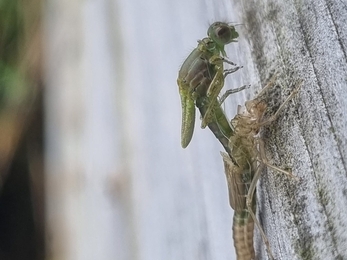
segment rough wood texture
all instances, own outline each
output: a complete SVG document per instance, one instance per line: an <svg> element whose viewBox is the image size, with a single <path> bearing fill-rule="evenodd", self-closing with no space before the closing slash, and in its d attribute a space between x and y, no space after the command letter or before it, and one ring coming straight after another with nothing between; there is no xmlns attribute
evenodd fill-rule
<svg viewBox="0 0 347 260"><path fill-rule="evenodd" d="M347 72L346 59L347 37L347 6L345 1L242 1L239 6L242 11L242 22L244 26L244 34L248 41L252 54L252 59L264 84L271 71L280 70L283 75L277 79L285 94L294 87L296 81L304 80L301 91L276 124L270 127L264 132L269 157L277 165L290 167L301 180L297 182L271 171L264 175L259 186L258 197L261 202L259 216L269 237L272 249L277 259L347 259L347 235L346 231L347 221L346 169L347 151L347 118L345 114L347 110ZM258 249L262 251L262 259L266 259L260 238L258 240Z"/></svg>

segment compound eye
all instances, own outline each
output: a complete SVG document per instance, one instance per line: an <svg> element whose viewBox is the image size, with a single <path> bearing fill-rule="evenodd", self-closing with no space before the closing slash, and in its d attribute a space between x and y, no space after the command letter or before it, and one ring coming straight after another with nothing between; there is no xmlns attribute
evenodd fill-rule
<svg viewBox="0 0 347 260"><path fill-rule="evenodd" d="M216 37L221 40L221 41L226 43L230 40L231 36L231 32L229 28L225 26L221 26L216 28Z"/></svg>
<svg viewBox="0 0 347 260"><path fill-rule="evenodd" d="M208 32L208 36L219 45L225 45L231 42L239 36L235 29L235 27L227 24L228 23L216 22L209 27Z"/></svg>

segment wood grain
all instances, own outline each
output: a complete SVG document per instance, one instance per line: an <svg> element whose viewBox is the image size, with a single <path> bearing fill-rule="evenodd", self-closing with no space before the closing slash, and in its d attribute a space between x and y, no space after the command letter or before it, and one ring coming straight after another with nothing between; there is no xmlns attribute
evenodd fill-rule
<svg viewBox="0 0 347 260"><path fill-rule="evenodd" d="M296 182L271 171L264 175L259 185L258 196L260 201L259 216L269 237L276 259L345 259L347 255L346 240L347 213L346 206L346 181L347 137L346 132L347 118L344 114L347 108L347 100L346 31L347 4L342 1L243 1L240 5L246 37L252 52L252 59L263 84L273 71L281 71L282 75L278 80L284 95L295 86L296 82L303 80L301 91L276 124L268 128L263 134L267 143L268 155L277 166L290 167L301 180ZM258 247L262 252L262 259L266 259L264 255L264 248L258 238Z"/></svg>

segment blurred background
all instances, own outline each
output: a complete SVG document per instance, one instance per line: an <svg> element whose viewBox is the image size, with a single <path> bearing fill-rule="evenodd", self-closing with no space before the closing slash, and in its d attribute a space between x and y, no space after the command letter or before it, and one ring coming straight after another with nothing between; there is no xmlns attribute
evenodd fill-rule
<svg viewBox="0 0 347 260"><path fill-rule="evenodd" d="M74 1L60 0L42 1L0 0L0 259L115 259L119 260L194 259L235 259L231 232L232 212L229 205L222 161L219 152L222 148L209 131L200 129L198 119L193 139L188 148L182 150L180 143L181 107L176 81L179 67L197 44L197 40L205 37L208 26L216 20L241 24L241 8L228 1L179 0L174 2L166 0L131 1L125 0ZM229 59L245 67L228 78L225 88L235 88L258 81L248 75L256 75L252 63L245 63L245 57L251 57L243 32L243 24L236 27L240 35L239 42L228 45L226 49ZM235 114L236 106L232 98L244 100L246 91L234 95L225 105L230 117Z"/></svg>

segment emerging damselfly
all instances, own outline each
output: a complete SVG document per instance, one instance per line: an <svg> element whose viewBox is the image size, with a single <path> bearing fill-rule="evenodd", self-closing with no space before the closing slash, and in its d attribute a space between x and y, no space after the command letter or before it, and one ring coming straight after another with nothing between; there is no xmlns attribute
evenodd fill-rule
<svg viewBox="0 0 347 260"><path fill-rule="evenodd" d="M202 117L202 127L208 126L215 136L221 142L227 153L222 153L228 185L230 205L235 210L233 221L233 237L238 260L248 260L255 259L255 253L253 244L254 224L259 228L262 238L265 243L270 258L274 259L266 236L255 216L256 206L255 190L258 179L265 166L293 177L296 177L289 172L281 169L268 163L265 154L264 143L258 135L261 127L268 125L275 121L288 102L298 92L300 87L297 87L283 103L273 116L264 119L267 104L262 98L265 92L274 84L273 80L263 89L255 99L246 102L244 110L239 106L237 115L229 122L222 109L221 104L227 96L238 91L245 89L247 85L234 90L230 90L218 101L218 96L224 85L224 79L229 74L237 71L240 67L224 58L226 54L224 50L225 45L235 41L238 35L234 27L226 23L216 22L208 30L208 37L198 41L198 45L187 58L180 69L177 81L181 98L182 112L181 144L183 148L187 147L192 138L195 121L195 105L199 110ZM228 70L224 70L224 62L235 67Z"/></svg>
<svg viewBox="0 0 347 260"><path fill-rule="evenodd" d="M275 83L272 80L259 94L256 98L245 103L245 108L238 107L238 114L231 120L231 124L234 130L234 134L229 139L229 147L232 155L221 153L223 158L226 176L228 184L230 206L234 209L233 226L233 234L234 244L238 260L248 260L255 259L255 253L253 245L254 222L258 228L265 244L270 258L274 259L268 240L255 215L256 205L256 198L255 193L257 182L265 166L267 166L277 171L285 174L291 177L296 177L292 173L281 169L273 165L269 164L265 154L264 141L257 135L262 127L268 125L275 121L285 106L299 90L300 86L296 87L286 100L282 104L273 116L267 118L263 118L267 107L267 104L261 98L266 91Z"/></svg>
<svg viewBox="0 0 347 260"><path fill-rule="evenodd" d="M182 113L181 144L183 148L187 147L192 138L195 122L195 106L199 107L202 117L202 128L208 126L220 141L226 150L228 150L228 140L225 138L231 135L232 130L229 123L224 114L223 110L221 109L217 98L224 85L224 80L227 75L236 71L241 68L225 58L226 54L224 48L225 45L235 41L238 36L235 27L222 22L214 22L207 31L208 37L198 41L198 46L190 54L184 62L179 71L177 82L181 99ZM223 63L227 63L235 67L228 70L224 70ZM239 91L247 87L244 86L234 91Z"/></svg>

